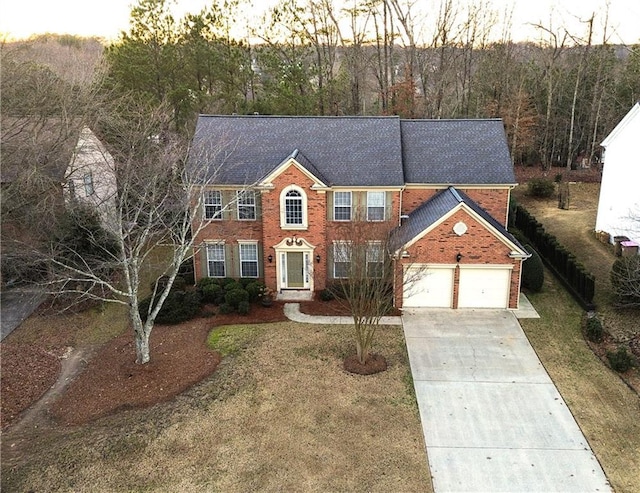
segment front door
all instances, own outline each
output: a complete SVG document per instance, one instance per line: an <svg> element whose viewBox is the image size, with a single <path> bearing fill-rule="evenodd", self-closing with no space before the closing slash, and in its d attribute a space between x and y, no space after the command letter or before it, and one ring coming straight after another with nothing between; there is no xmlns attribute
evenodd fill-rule
<svg viewBox="0 0 640 493"><path fill-rule="evenodd" d="M287 288L297 289L304 288L305 285L304 280L304 256L303 252L287 252L286 255L287 259L286 264L287 273L286 277L287 283Z"/></svg>

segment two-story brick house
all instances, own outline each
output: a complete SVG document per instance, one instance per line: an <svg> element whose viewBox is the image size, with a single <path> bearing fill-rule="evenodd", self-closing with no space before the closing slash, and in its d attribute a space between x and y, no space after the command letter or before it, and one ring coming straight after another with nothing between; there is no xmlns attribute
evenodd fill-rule
<svg viewBox="0 0 640 493"><path fill-rule="evenodd" d="M194 256L196 277L258 277L280 294L320 291L333 279L343 276L346 259L341 246L349 242L344 225L354 220L389 225L393 231L398 285L395 306L517 308L519 297L521 263L529 255L506 230L510 190L516 185L501 120L403 120L397 117L293 117L257 116L201 116L198 121L189 162L191 166L207 165L215 177L203 190L203 211L208 222L195 239L198 250ZM412 283L401 282L412 275Z"/></svg>

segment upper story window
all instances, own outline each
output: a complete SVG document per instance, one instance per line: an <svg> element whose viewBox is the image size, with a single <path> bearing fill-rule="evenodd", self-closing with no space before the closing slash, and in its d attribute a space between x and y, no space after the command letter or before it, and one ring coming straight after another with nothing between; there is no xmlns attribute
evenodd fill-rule
<svg viewBox="0 0 640 493"><path fill-rule="evenodd" d="M349 191L345 192L334 192L334 221L351 221L352 201L352 193Z"/></svg>
<svg viewBox="0 0 640 493"><path fill-rule="evenodd" d="M222 219L222 193L219 191L213 191L209 190L204 192L204 201L205 219Z"/></svg>
<svg viewBox="0 0 640 493"><path fill-rule="evenodd" d="M94 189L93 177L91 172L84 174L83 178L83 182L86 196L88 196L93 195L95 190Z"/></svg>
<svg viewBox="0 0 640 493"><path fill-rule="evenodd" d="M307 226L307 198L305 192L298 187L292 186L283 190L280 197L281 217L281 227L288 229L305 229Z"/></svg>
<svg viewBox="0 0 640 493"><path fill-rule="evenodd" d="M209 277L226 277L225 258L225 245L222 243L217 243L215 244L210 244L206 246L207 262L207 271Z"/></svg>
<svg viewBox="0 0 640 493"><path fill-rule="evenodd" d="M239 246L241 277L257 278L259 276L258 261L258 244L253 242L251 243L240 243Z"/></svg>
<svg viewBox="0 0 640 493"><path fill-rule="evenodd" d="M386 193L383 191L367 191L367 221L383 221L385 218L385 213L386 199L385 201Z"/></svg>
<svg viewBox="0 0 640 493"><path fill-rule="evenodd" d="M242 191L237 191L237 216L239 220L256 220L256 200L254 191L248 190Z"/></svg>

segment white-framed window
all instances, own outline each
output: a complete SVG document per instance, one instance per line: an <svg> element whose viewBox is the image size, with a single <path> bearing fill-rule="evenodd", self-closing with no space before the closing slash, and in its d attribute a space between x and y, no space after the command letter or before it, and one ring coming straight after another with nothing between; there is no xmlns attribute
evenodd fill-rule
<svg viewBox="0 0 640 493"><path fill-rule="evenodd" d="M205 219L215 219L219 220L222 219L222 210L223 206L222 201L222 195L221 191L217 190L208 190L204 192L203 200L205 213Z"/></svg>
<svg viewBox="0 0 640 493"><path fill-rule="evenodd" d="M341 191L337 192L334 192L334 221L351 221L352 205L352 193L349 191Z"/></svg>
<svg viewBox="0 0 640 493"><path fill-rule="evenodd" d="M366 253L367 273L367 277L377 278L381 278L383 274L383 270L384 266L383 261L383 254L381 242L368 242Z"/></svg>
<svg viewBox="0 0 640 493"><path fill-rule="evenodd" d="M90 196L94 194L95 190L94 189L93 177L91 172L89 172L83 175L83 182L86 196Z"/></svg>
<svg viewBox="0 0 640 493"><path fill-rule="evenodd" d="M385 218L385 203L386 193L383 191L367 191L367 221L383 221Z"/></svg>
<svg viewBox="0 0 640 493"><path fill-rule="evenodd" d="M244 190L242 191L237 191L237 218L240 220L256 220L256 203L255 192L251 190Z"/></svg>
<svg viewBox="0 0 640 493"><path fill-rule="evenodd" d="M240 275L244 278L255 278L259 277L258 254L258 246L256 242L246 243L239 242L240 269Z"/></svg>
<svg viewBox="0 0 640 493"><path fill-rule="evenodd" d="M351 259L351 246L349 241L336 241L333 245L333 276L335 279L346 278L349 276L349 270Z"/></svg>
<svg viewBox="0 0 640 493"><path fill-rule="evenodd" d="M296 186L291 186L286 188L282 191L280 196L281 218L281 227L287 229L305 229L307 226L307 197L304 190Z"/></svg>
<svg viewBox="0 0 640 493"><path fill-rule="evenodd" d="M208 277L226 277L225 256L225 245L222 243L216 243L214 244L209 244L206 246Z"/></svg>

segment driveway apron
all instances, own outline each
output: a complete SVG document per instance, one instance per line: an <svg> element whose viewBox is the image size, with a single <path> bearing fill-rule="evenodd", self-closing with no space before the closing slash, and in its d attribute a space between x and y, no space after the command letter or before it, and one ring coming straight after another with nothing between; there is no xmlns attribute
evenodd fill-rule
<svg viewBox="0 0 640 493"><path fill-rule="evenodd" d="M574 492L578 493L612 491L603 471L571 413L538 358L514 315L508 311L482 310L409 309L403 315L403 325L435 493L456 492Z"/></svg>

